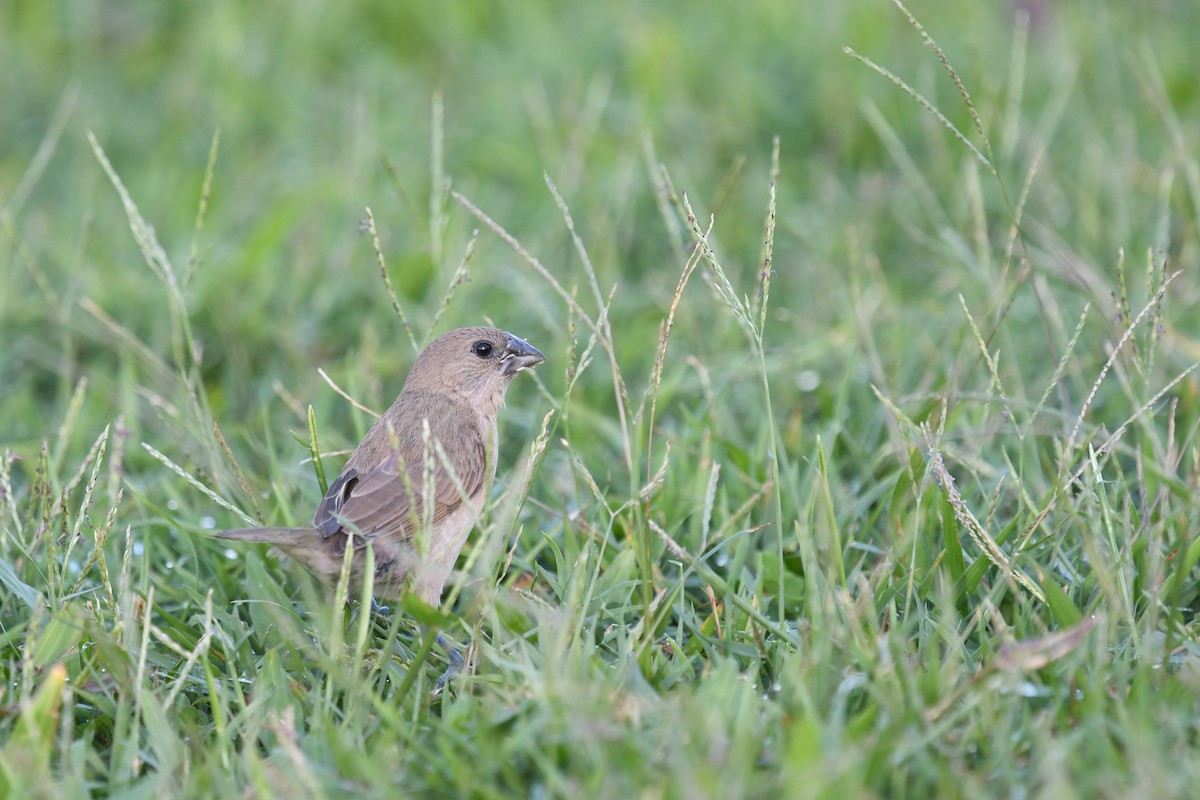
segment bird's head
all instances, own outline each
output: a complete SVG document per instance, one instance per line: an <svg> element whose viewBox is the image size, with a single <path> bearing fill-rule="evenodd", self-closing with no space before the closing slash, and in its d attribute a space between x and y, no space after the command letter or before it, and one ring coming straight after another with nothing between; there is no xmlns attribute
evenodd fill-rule
<svg viewBox="0 0 1200 800"><path fill-rule="evenodd" d="M435 339L419 354L404 388L447 391L465 398L481 411L498 408L502 403L508 386L515 375L542 362L545 358L540 351L520 338L499 329L486 327L472 327L453 330Z"/></svg>

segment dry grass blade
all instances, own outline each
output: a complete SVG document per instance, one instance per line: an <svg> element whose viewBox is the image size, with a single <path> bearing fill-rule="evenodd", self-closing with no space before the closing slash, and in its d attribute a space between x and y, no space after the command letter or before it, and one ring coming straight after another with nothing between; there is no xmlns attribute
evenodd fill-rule
<svg viewBox="0 0 1200 800"><path fill-rule="evenodd" d="M550 423L558 413L552 409L544 415L539 432L530 446L524 469L520 471L521 479L515 487L510 484L505 498L515 495L514 500L501 507L503 513L498 514L496 529L500 531L508 531L512 529L521 509L527 501L535 502L529 496L530 490L547 451L551 433ZM506 559L500 572L496 575L494 584L501 584L507 575L525 526L518 526Z"/></svg>
<svg viewBox="0 0 1200 800"><path fill-rule="evenodd" d="M107 540L116 521L116 517L123 495L123 489L118 491L117 496L102 525L95 529L94 545L92 551L83 566L79 571L79 576L70 594L75 595L79 593L83 586L92 567L98 564L100 571L101 585L105 592L105 596L111 609L116 607L116 599L110 579L104 549Z"/></svg>
<svg viewBox="0 0 1200 800"><path fill-rule="evenodd" d="M344 390L327 374L323 368L318 368L317 371L320 376L337 394L346 400L355 408L368 414L377 419L382 414L366 406L355 399Z"/></svg>
<svg viewBox="0 0 1200 800"><path fill-rule="evenodd" d="M1064 375L1070 359L1073 354L1082 334L1090 308L1090 304L1085 303L1074 332L1063 354L1059 360L1054 373L1050 381L1032 412L1024 429L1020 434L1020 438L1024 439L1029 433L1034 423L1042 412L1049 397Z"/></svg>
<svg viewBox="0 0 1200 800"><path fill-rule="evenodd" d="M1046 151L1044 145L1036 152L1028 170L1018 198L1013 217L1005 250L1004 267L1005 275L1010 268L1015 246L1019 239L1022 230L1021 225L1027 203L1032 190L1033 184Z"/></svg>
<svg viewBox="0 0 1200 800"><path fill-rule="evenodd" d="M701 552L707 549L713 513L719 481L721 466L719 462L714 461L711 466L704 496L704 503L701 521L702 528L701 535Z"/></svg>
<svg viewBox="0 0 1200 800"><path fill-rule="evenodd" d="M928 33L924 27L904 5L900 0L894 0L895 4L907 18L910 24L917 30L923 41L935 54L951 78L965 103L989 154L990 159L991 147L984 126L967 89L950 63L945 53L932 37Z"/></svg>
<svg viewBox="0 0 1200 800"><path fill-rule="evenodd" d="M223 508L233 513L248 524L255 527L258 523L253 517L249 516L206 486L165 455L146 442L142 442L142 447L157 460Z"/></svg>
<svg viewBox="0 0 1200 800"><path fill-rule="evenodd" d="M0 525L0 549L7 551L9 547L9 531L13 530L20 538L23 530L22 516L18 509L16 495L13 489L12 474L11 470L13 461L17 458L11 449L6 447L0 460L0 500L3 504L11 521L11 530L9 525Z"/></svg>
<svg viewBox="0 0 1200 800"><path fill-rule="evenodd" d="M210 147L209 155L193 230L193 237L190 249L187 270L183 284L188 285L194 278L196 269L199 263L199 242L207 212L218 157L220 140L220 129L216 128Z"/></svg>
<svg viewBox="0 0 1200 800"><path fill-rule="evenodd" d="M94 482L100 463L103 459L110 431L111 426L107 425L93 443L86 456L70 479L65 482L61 494L63 502L71 495L82 481L84 475L89 467L93 467L93 476L89 483L94 487Z"/></svg>
<svg viewBox="0 0 1200 800"><path fill-rule="evenodd" d="M646 520L649 526L665 545L668 551L682 562L693 569L717 591L722 593L735 605L757 623L783 641L795 648L800 648L800 641L794 632L768 618L757 608L755 604L738 593L732 592L725 580L710 569L676 542L662 527L652 520Z"/></svg>
<svg viewBox="0 0 1200 800"><path fill-rule="evenodd" d="M156 378L167 381L172 380L175 376L163 359L129 330L120 324L95 302L90 298L85 296L79 299L79 305L105 327L112 334L114 338L128 345L141 362L152 369L156 374Z"/></svg>
<svg viewBox="0 0 1200 800"><path fill-rule="evenodd" d="M1092 387L1080 410L1063 453L1064 465L1074 452L1083 421L1112 365L1125 344L1130 340L1134 332L1143 319L1158 306L1167 289L1181 271L1177 271L1165 279L1158 292L1128 325L1117 343L1112 349L1108 358Z"/></svg>
<svg viewBox="0 0 1200 800"><path fill-rule="evenodd" d="M7 209L0 209L0 222L13 243L17 256L33 280L46 301L48 307L52 309L63 309L63 299L53 286L51 282L17 229L13 217Z"/></svg>
<svg viewBox="0 0 1200 800"><path fill-rule="evenodd" d="M858 53L851 48L847 47L843 51L890 81L919 103L925 110L931 114L965 146L989 172L995 175L997 171L988 158L935 106L919 92L898 76L875 62L869 58Z"/></svg>
<svg viewBox="0 0 1200 800"><path fill-rule="evenodd" d="M178 676L164 702L165 708L171 708L186 685L190 674L199 659L208 652L213 636L213 592L210 588L206 596L201 635L192 649L181 653L184 660L182 665L176 670ZM170 649L177 651L184 650L155 626L154 631L157 638Z"/></svg>
<svg viewBox="0 0 1200 800"><path fill-rule="evenodd" d="M1028 8L1023 7L1018 9L1016 16L1007 85L1007 95L1003 115L1003 125L1000 137L1001 156L1006 159L1010 158L1016 148L1021 127L1021 106L1025 85L1025 74L1031 18Z"/></svg>
<svg viewBox="0 0 1200 800"><path fill-rule="evenodd" d="M380 240L372 211L368 206L365 210L366 217L364 223L364 228L370 237L372 246L381 275L394 311L399 319L413 348L414 352L419 352L420 348L407 317L392 284L384 256L382 252Z"/></svg>
<svg viewBox="0 0 1200 800"><path fill-rule="evenodd" d="M596 323L607 343L605 348L614 382L614 388L618 419L622 435L622 444L627 467L632 475L634 470L631 439L627 419L627 408L629 404L629 397L615 356L615 343L607 311L612 298L611 292L607 302L600 288L594 268L585 246L578 234L568 206L548 173L544 173L544 179L559 209L585 270L586 276L599 310L599 315Z"/></svg>
<svg viewBox="0 0 1200 800"><path fill-rule="evenodd" d="M56 442L51 461L56 471L61 464L67 445L73 438L75 425L85 397L88 381L87 376L81 376L69 401L62 423L57 431Z"/></svg>
<svg viewBox="0 0 1200 800"><path fill-rule="evenodd" d="M394 161L386 154L382 154L381 159L385 172L390 184L403 204L409 218L414 219L419 219L422 214L408 191Z"/></svg>
<svg viewBox="0 0 1200 800"><path fill-rule="evenodd" d="M773 143L769 183L769 195L767 215L764 224L764 240L761 256L761 267L759 276L760 302L758 325L760 336L765 332L769 302L771 282L774 275L774 248L777 208L777 187L780 177L780 136L774 136Z"/></svg>
<svg viewBox="0 0 1200 800"><path fill-rule="evenodd" d="M958 297L972 333L988 368L992 383L1000 397L1003 407L1008 418L1016 422L1014 414L998 370L997 360L999 355L993 356L968 308L966 300L960 292Z"/></svg>
<svg viewBox="0 0 1200 800"><path fill-rule="evenodd" d="M470 280L470 274L469 265L474 253L479 237L479 228L474 228L465 249L463 256L450 280L445 293L422 342L422 346L428 343L434 336L439 322L459 287Z"/></svg>
<svg viewBox="0 0 1200 800"><path fill-rule="evenodd" d="M5 214L17 214L41 178L55 153L62 135L77 104L80 94L80 85L73 81L63 91L50 124L42 138L34 155L27 166L24 173L2 209Z"/></svg>
<svg viewBox="0 0 1200 800"><path fill-rule="evenodd" d="M233 470L236 479L244 497L249 499L254 509L254 515L260 524L265 524L265 518L260 505L231 449L215 421L212 428L213 434L226 460Z"/></svg>
<svg viewBox="0 0 1200 800"><path fill-rule="evenodd" d="M163 283L167 291L171 316L176 364L181 373L188 373L187 356L196 352L180 284L165 250L159 242L152 226L146 221L93 133L88 131L87 138L98 161L121 199L132 233L148 267ZM193 367L198 365L193 358Z"/></svg>
<svg viewBox="0 0 1200 800"><path fill-rule="evenodd" d="M1133 423L1157 405L1172 390L1180 383L1200 367L1200 362L1196 362L1177 375L1129 417L1108 437L1098 446L1094 448L1095 457L1106 454L1111 448L1124 434ZM1091 465L1091 461L1087 460L1066 481L1067 485L1074 484Z"/></svg>
<svg viewBox="0 0 1200 800"><path fill-rule="evenodd" d="M82 539L82 530L86 521L90 524L90 513L96 487L104 460L111 426L106 426L97 441L92 453L89 453L88 460L93 462L90 476L85 486L83 495L70 536L67 540L66 550L63 556L64 572L60 579L66 579L65 569L70 563L72 553L75 547ZM64 491L63 497L64 505L70 489Z"/></svg>
<svg viewBox="0 0 1200 800"><path fill-rule="evenodd" d="M708 545L713 545L731 535L754 508L758 507L774 488L774 480L768 480L760 486L736 509L725 518L720 528L713 533ZM740 529L744 532L751 532L763 529L766 524Z"/></svg>
<svg viewBox="0 0 1200 800"><path fill-rule="evenodd" d="M430 199L430 238L431 256L436 267L441 267L444 250L444 238L448 219L446 213L447 182L445 177L444 156L444 105L442 93L435 90L431 100L431 153L430 164L431 176Z"/></svg>
<svg viewBox="0 0 1200 800"><path fill-rule="evenodd" d="M666 478L666 474L669 464L671 449L671 441L667 440L662 461L658 469L653 476L641 489L639 493L639 498L646 503L664 485Z"/></svg>
<svg viewBox="0 0 1200 800"><path fill-rule="evenodd" d="M450 190L453 199L502 239L506 244L525 260L580 319L598 339L606 350L610 347L599 326L584 310L573 297L537 258L532 255L515 237L463 195L455 190Z"/></svg>
<svg viewBox="0 0 1200 800"><path fill-rule="evenodd" d="M928 426L923 424L921 428L925 438L929 468L949 500L956 518L982 552L1001 572L1014 587L1017 582L1041 602L1045 602L1045 595L1032 579L1021 570L1013 567L1009 559L995 540L973 514L958 489L954 479L946 467L936 438Z"/></svg>
<svg viewBox="0 0 1200 800"><path fill-rule="evenodd" d="M665 166L660 162L651 137L647 134L643 139L643 156L649 176L654 188L653 197L677 263L685 260L684 235L679 222L679 217L671 210L674 200L672 187Z"/></svg>
<svg viewBox="0 0 1200 800"><path fill-rule="evenodd" d="M713 285L721 299L731 310L752 339L756 339L760 336L754 318L735 290L711 247L709 238L715 219L710 215L707 231L701 229L697 217L690 204L687 194L683 192L681 199L686 215L687 222L700 247L703 258L709 265L714 277Z"/></svg>
<svg viewBox="0 0 1200 800"><path fill-rule="evenodd" d="M1139 48L1140 61L1129 60L1133 67L1133 73L1137 77L1143 95L1160 118L1164 129L1168 132L1171 144L1180 162L1185 165L1185 173L1193 201L1193 207L1196 218L1200 222L1200 166L1195 157L1195 141L1190 141L1157 62L1152 42L1142 41Z"/></svg>
<svg viewBox="0 0 1200 800"><path fill-rule="evenodd" d="M1084 643L1091 631L1097 624L1097 617L1088 617L1070 628L1039 637L1006 644L1000 649L991 665L994 669L1020 671L1033 671L1041 669L1051 663L1064 657Z"/></svg>
<svg viewBox="0 0 1200 800"><path fill-rule="evenodd" d="M575 470L577 475L581 476L586 486L600 506L604 508L609 517L613 516L614 512L603 492L588 468L566 439L560 439L560 444L567 453Z"/></svg>
<svg viewBox="0 0 1200 800"><path fill-rule="evenodd" d="M699 261L702 251L701 245L697 244L688 259L678 281L666 319L660 325L660 332L654 367L647 390L650 397L650 408L647 441L647 464L651 459L658 397L670 334L674 326L676 314L684 291Z"/></svg>

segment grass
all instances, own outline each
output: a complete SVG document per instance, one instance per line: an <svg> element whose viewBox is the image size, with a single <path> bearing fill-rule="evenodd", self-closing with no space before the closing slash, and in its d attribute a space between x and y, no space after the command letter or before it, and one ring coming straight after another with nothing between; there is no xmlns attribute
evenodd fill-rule
<svg viewBox="0 0 1200 800"><path fill-rule="evenodd" d="M9 3L0 14L0 242L0 743L0 792L6 796L953 797L1190 797L1200 779L1200 659L1195 611L1200 600L1200 290L1195 279L1200 198L1192 6L1055 3L1024 25L1007 6L859 1L839 5L762 2L729 16L677 4L355 5L275 7ZM418 345L442 330L488 320L524 336L548 355L533 379L515 382L501 421L501 478L440 610L407 600L383 623L356 611L358 600L253 546L229 546L206 533L246 523L299 524L310 516L323 482L398 390ZM475 669L439 694L431 688L446 663L421 623L468 645Z"/></svg>

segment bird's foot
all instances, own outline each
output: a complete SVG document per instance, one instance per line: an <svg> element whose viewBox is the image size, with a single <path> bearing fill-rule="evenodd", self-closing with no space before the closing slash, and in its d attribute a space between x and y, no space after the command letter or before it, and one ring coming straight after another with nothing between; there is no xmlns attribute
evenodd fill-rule
<svg viewBox="0 0 1200 800"><path fill-rule="evenodd" d="M372 597L371 600L371 609L374 614L381 617L388 617L390 614L390 607L379 604L376 598Z"/></svg>
<svg viewBox="0 0 1200 800"><path fill-rule="evenodd" d="M435 638L436 642L447 655L449 659L449 666L436 681L434 687L435 692L441 690L447 683L458 675L464 670L466 662L459 648L446 637L439 633Z"/></svg>

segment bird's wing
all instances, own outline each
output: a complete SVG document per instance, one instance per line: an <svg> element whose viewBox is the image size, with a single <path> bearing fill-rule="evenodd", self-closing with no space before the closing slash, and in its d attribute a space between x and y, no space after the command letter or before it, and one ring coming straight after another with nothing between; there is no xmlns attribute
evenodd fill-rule
<svg viewBox="0 0 1200 800"><path fill-rule="evenodd" d="M329 487L327 492L315 514L312 525L326 537L336 534L341 528L341 522L337 519L346 500L351 494L359 479L358 470L352 467L347 467Z"/></svg>
<svg viewBox="0 0 1200 800"><path fill-rule="evenodd" d="M410 539L414 529L426 522L423 504L426 456L421 429L421 419L428 420L432 440L440 443L466 497L473 498L483 490L486 458L485 446L473 414L458 404L436 398L414 405L416 436L409 431L400 432L398 451L388 453L378 464L361 476L354 468L346 469L331 486L314 519L314 524L327 538L351 525L370 539L380 535ZM435 450L432 455L432 524L436 525L461 505L463 496L442 459ZM408 475L408 486L400 473L401 467Z"/></svg>

